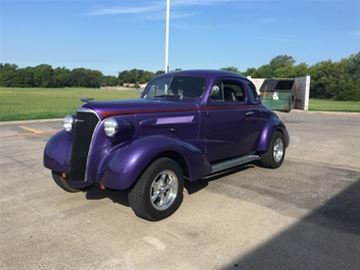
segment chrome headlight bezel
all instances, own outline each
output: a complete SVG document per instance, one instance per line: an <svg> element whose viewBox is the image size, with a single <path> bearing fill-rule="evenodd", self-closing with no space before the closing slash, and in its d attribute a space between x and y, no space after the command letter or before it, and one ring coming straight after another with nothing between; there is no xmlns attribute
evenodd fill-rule
<svg viewBox="0 0 360 270"><path fill-rule="evenodd" d="M75 122L75 120L73 115L66 115L63 120L63 127L65 131L70 132L72 131L74 122Z"/></svg>
<svg viewBox="0 0 360 270"><path fill-rule="evenodd" d="M117 120L113 117L110 117L104 121L104 131L106 135L106 136L110 137L114 137L118 130L118 124Z"/></svg>

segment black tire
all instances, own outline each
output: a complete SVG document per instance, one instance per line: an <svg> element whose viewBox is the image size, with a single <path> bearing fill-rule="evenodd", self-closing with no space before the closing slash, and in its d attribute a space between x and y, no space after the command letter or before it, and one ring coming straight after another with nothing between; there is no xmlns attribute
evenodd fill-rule
<svg viewBox="0 0 360 270"><path fill-rule="evenodd" d="M129 198L129 202L136 215L147 220L156 221L163 219L173 214L178 209L182 202L184 181L183 172L178 163L171 159L166 157L164 158L160 158L151 163L148 167L142 174L136 183L130 191L128 196ZM157 177L166 171L170 171L177 177L177 192L174 192L174 199L167 209L161 210L155 208L153 204L156 203L151 201L150 195L154 188L152 186L153 182L156 182ZM166 194L167 191L162 191Z"/></svg>
<svg viewBox="0 0 360 270"><path fill-rule="evenodd" d="M280 131L275 131L272 136L268 150L264 153L260 155L260 165L267 168L271 168L274 169L280 167L284 161L286 149L283 135ZM282 159L276 160L274 156L274 152L275 142L277 142L277 140L281 140L283 148L283 153L281 158Z"/></svg>
<svg viewBox="0 0 360 270"><path fill-rule="evenodd" d="M68 179L63 178L59 173L52 171L52 176L56 184L64 190L68 192L73 193L81 191L80 189L72 187L68 182Z"/></svg>

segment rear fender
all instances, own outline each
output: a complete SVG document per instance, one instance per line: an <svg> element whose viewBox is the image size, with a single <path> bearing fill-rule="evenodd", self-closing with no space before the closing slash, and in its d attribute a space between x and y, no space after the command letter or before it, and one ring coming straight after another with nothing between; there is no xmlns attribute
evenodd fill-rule
<svg viewBox="0 0 360 270"><path fill-rule="evenodd" d="M211 165L201 151L192 145L184 141L179 140L175 138L159 135L155 135L137 139L127 145L120 146L119 148L112 151L104 170L100 183L110 188L117 189L126 189L130 187L153 160L158 156L166 152L175 152L180 155L185 160L187 167L190 181L199 179L210 173L211 169Z"/></svg>

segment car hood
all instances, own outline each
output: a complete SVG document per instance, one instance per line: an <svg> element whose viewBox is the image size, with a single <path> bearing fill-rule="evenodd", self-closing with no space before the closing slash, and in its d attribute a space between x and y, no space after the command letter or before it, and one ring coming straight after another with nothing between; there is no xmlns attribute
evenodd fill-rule
<svg viewBox="0 0 360 270"><path fill-rule="evenodd" d="M89 109L95 111L102 119L111 116L119 115L136 114L150 113L173 112L179 112L192 111L197 110L197 105L191 101L179 100L152 99L151 99L135 99L131 100L124 100L102 101L92 101L83 105L81 108L84 109Z"/></svg>

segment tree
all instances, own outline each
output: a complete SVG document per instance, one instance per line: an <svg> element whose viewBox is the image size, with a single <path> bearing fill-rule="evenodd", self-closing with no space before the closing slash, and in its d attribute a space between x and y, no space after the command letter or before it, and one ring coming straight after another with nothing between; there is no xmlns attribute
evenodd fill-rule
<svg viewBox="0 0 360 270"><path fill-rule="evenodd" d="M71 71L71 78L72 76L71 84L72 86L81 87L99 88L100 87L102 83L103 75L100 71L93 70L82 68L76 68Z"/></svg>
<svg viewBox="0 0 360 270"><path fill-rule="evenodd" d="M155 76L156 76L166 73L164 72L166 71L160 70L155 72Z"/></svg>
<svg viewBox="0 0 360 270"><path fill-rule="evenodd" d="M58 67L54 69L54 87L71 87L72 85L72 75L70 70L65 68L66 67Z"/></svg>
<svg viewBox="0 0 360 270"><path fill-rule="evenodd" d="M16 86L19 87L34 87L34 69L31 67L25 67L27 68L18 69L17 73Z"/></svg>
<svg viewBox="0 0 360 270"><path fill-rule="evenodd" d="M119 81L117 77L115 76L104 76L103 81L103 86L115 86L119 85Z"/></svg>
<svg viewBox="0 0 360 270"><path fill-rule="evenodd" d="M268 65L263 65L260 67L253 73L253 77L260 78L269 78L274 77L274 70L267 64Z"/></svg>
<svg viewBox="0 0 360 270"><path fill-rule="evenodd" d="M148 82L154 75L154 73L149 71L145 71L140 69L134 69L130 70L126 70L119 73L118 77L120 84L126 83L130 83L139 84Z"/></svg>
<svg viewBox="0 0 360 270"><path fill-rule="evenodd" d="M54 85L54 72L53 68L49 65L45 64L44 64L34 67L34 86L39 87L53 87Z"/></svg>
<svg viewBox="0 0 360 270"><path fill-rule="evenodd" d="M0 65L0 86L7 87L16 87L16 82L17 72L18 66L14 64L10 64L6 63Z"/></svg>
<svg viewBox="0 0 360 270"><path fill-rule="evenodd" d="M253 77L255 72L256 72L257 69L255 68L249 68L244 72L244 76L249 76Z"/></svg>
<svg viewBox="0 0 360 270"><path fill-rule="evenodd" d="M221 68L221 70L230 71L230 72L239 73L239 74L241 73L239 69L237 67L233 66L231 66L227 67Z"/></svg>
<svg viewBox="0 0 360 270"><path fill-rule="evenodd" d="M270 68L274 70L281 68L288 67L292 67L295 63L296 62L294 58L292 56L284 55L279 55L271 59L271 60L269 64Z"/></svg>

